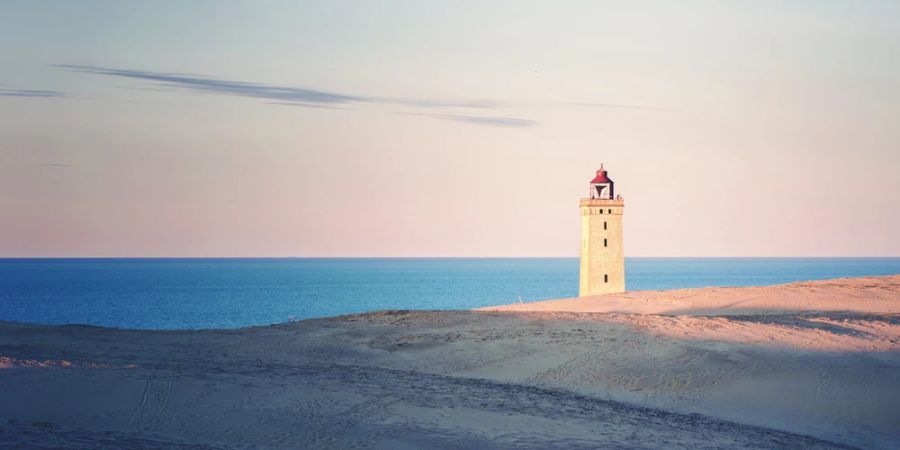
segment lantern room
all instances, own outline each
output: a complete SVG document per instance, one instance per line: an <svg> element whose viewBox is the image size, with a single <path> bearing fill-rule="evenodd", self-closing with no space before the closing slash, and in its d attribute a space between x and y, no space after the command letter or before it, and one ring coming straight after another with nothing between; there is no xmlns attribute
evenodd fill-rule
<svg viewBox="0 0 900 450"><path fill-rule="evenodd" d="M601 163L601 168L596 172L596 176L590 183L590 199L614 199L614 182L608 177L607 172Z"/></svg>

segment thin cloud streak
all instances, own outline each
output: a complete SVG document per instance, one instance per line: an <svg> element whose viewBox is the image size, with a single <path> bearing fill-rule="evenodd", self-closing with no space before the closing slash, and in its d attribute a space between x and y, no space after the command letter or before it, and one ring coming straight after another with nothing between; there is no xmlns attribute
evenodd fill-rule
<svg viewBox="0 0 900 450"><path fill-rule="evenodd" d="M341 94L324 90L250 82L217 79L212 77L188 74L166 73L137 70L107 68L98 66L66 64L55 64L54 67L86 73L154 81L165 87L179 87L200 92L215 93L273 100L280 102L291 102L313 104L340 104L354 102L361 102L396 105L424 108L479 108L484 109L501 107L504 103L488 100L444 101L438 100L382 97Z"/></svg>
<svg viewBox="0 0 900 450"><path fill-rule="evenodd" d="M290 87L247 82L225 80L193 75L160 73L136 70L113 69L94 66L64 64L53 66L65 69L88 73L137 79L160 82L163 86L184 88L200 92L215 93L290 102L337 104L356 101L367 101L362 97L339 94L319 90L294 87Z"/></svg>
<svg viewBox="0 0 900 450"><path fill-rule="evenodd" d="M183 89L196 92L238 96L268 100L270 104L325 109L353 109L347 106L356 103L382 104L434 110L459 109L494 110L505 108L536 106L592 107L666 111L670 109L630 105L583 102L516 103L484 99L453 101L383 97L344 94L317 89L220 79L201 75L155 72L140 70L119 69L88 65L66 64L51 65L62 69L92 74L134 79L153 82L160 89ZM504 127L528 128L538 126L539 122L523 118L500 116L488 116L438 112L432 113L410 113L417 115L469 124Z"/></svg>
<svg viewBox="0 0 900 450"><path fill-rule="evenodd" d="M436 114L428 116L436 118L472 124L504 127L525 128L533 127L539 125L539 122L527 119L508 117L476 116L456 114Z"/></svg>
<svg viewBox="0 0 900 450"><path fill-rule="evenodd" d="M512 117L457 114L412 113L408 112L395 112L395 114L404 115L425 117L442 120L446 120L470 124L514 128L530 128L540 125L539 122L527 119Z"/></svg>
<svg viewBox="0 0 900 450"><path fill-rule="evenodd" d="M487 100L450 101L351 95L325 91L324 90L239 81L217 79L212 77L188 74L163 73L139 70L118 69L87 65L57 64L52 66L68 70L101 75L122 77L160 82L159 86L172 88L179 87L200 92L215 93L274 100L278 103L323 104L338 104L354 102L362 102L426 108L466 108L485 109L505 106L502 102Z"/></svg>
<svg viewBox="0 0 900 450"><path fill-rule="evenodd" d="M377 97L373 97L368 100L377 103L424 108L458 108L481 109L496 109L512 105L507 103L491 100L482 99L480 100L456 101L422 100L397 98Z"/></svg>
<svg viewBox="0 0 900 450"><path fill-rule="evenodd" d="M296 102L269 102L269 104L275 105L296 107L307 108L322 109L331 110L354 110L354 108L345 107L341 106L335 106L323 104L319 104Z"/></svg>
<svg viewBox="0 0 900 450"><path fill-rule="evenodd" d="M50 98L67 97L68 95L60 91L48 90L17 89L0 89L0 97L20 97L43 98Z"/></svg>

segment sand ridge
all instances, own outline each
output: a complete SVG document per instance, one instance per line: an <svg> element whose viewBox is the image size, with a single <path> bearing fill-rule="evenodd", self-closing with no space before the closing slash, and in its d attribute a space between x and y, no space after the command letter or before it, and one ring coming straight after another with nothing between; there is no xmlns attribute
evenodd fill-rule
<svg viewBox="0 0 900 450"><path fill-rule="evenodd" d="M900 351L900 276L835 279L758 287L686 289L667 291L639 291L590 297L530 302L480 308L479 311L538 313L556 313L556 317L567 317L627 324L646 332L681 339L695 339L830 351Z"/></svg>
<svg viewBox="0 0 900 450"><path fill-rule="evenodd" d="M649 314L670 315L741 315L780 314L799 311L808 312L820 311L883 314L900 314L900 274L892 276L847 278L801 282L769 286L735 287L714 287L670 290L636 291L598 296L529 302L487 307L477 309L484 311L575 312Z"/></svg>

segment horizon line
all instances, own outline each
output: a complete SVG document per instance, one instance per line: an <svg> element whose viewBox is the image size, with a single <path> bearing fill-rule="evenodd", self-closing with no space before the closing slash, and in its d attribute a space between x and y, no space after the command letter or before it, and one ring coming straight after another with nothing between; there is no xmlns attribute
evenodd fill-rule
<svg viewBox="0 0 900 450"><path fill-rule="evenodd" d="M145 260L162 259L283 259L419 259L578 259L580 256L441 256L436 256L0 256L0 260L63 260L67 259L76 260L100 259L113 260L128 260L141 259ZM656 256L642 255L625 256L626 259L634 258L709 259L789 259L793 258L814 259L838 258L847 259L858 259L887 258L900 259L900 255L865 255L861 256L841 255L811 256L807 255L769 256L723 256L701 255L697 256L665 255Z"/></svg>

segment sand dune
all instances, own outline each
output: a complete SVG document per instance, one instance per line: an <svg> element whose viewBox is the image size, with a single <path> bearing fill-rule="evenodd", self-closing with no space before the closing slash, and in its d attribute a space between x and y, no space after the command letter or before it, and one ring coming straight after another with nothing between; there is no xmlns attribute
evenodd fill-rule
<svg viewBox="0 0 900 450"><path fill-rule="evenodd" d="M618 294L523 303L481 308L485 311L536 311L646 314L703 316L708 315L749 315L780 314L800 311L805 312L842 312L866 314L900 314L900 275L893 276L848 278L791 283L782 285L729 288L714 287L698 289L686 289L659 291L634 291Z"/></svg>
<svg viewBox="0 0 900 450"><path fill-rule="evenodd" d="M695 339L754 344L781 347L839 351L900 351L900 276L837 279L757 287L688 289L665 291L640 291L591 297L532 302L481 308L482 311L527 312L607 313L590 316L595 320L628 324L650 333L682 339Z"/></svg>
<svg viewBox="0 0 900 450"><path fill-rule="evenodd" d="M900 317L900 276L834 280L769 287L648 292L503 306L484 311L393 311L234 330L180 331L138 331L79 326L52 327L5 323L0 331L0 447L115 448L600 448L896 448L900 438Z"/></svg>

